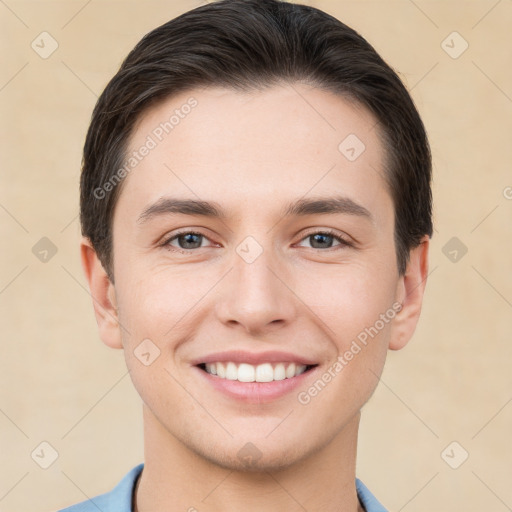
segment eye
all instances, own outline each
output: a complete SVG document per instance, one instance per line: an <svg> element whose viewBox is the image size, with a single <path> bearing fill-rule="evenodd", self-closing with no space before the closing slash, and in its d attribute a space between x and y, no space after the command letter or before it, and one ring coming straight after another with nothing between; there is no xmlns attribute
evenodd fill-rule
<svg viewBox="0 0 512 512"><path fill-rule="evenodd" d="M312 232L307 235L301 240L309 240L311 244L313 249L332 249L333 245L332 243L333 239L339 242L338 246L334 246L334 248L339 247L352 246L352 243L347 240L343 237L330 230L323 230L321 231Z"/></svg>
<svg viewBox="0 0 512 512"><path fill-rule="evenodd" d="M209 239L202 233L194 231L183 231L174 234L162 242L161 246L173 251L180 252L186 254L196 249L204 248L209 246L204 246L202 242ZM319 250L326 249L333 249L353 246L353 244L343 237L332 230L325 230L312 232L306 235L301 241L309 240L311 244L311 248ZM333 240L339 243L333 246Z"/></svg>
<svg viewBox="0 0 512 512"><path fill-rule="evenodd" d="M166 239L161 245L171 250L180 252L185 253L189 252L194 249L202 248L202 241L209 239L201 233L193 231L184 231L176 233L171 237ZM178 245L177 247L172 243L176 241Z"/></svg>

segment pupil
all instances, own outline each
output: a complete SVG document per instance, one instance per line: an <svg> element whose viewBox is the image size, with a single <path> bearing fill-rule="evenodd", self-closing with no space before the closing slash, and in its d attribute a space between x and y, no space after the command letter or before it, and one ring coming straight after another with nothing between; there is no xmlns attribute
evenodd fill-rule
<svg viewBox="0 0 512 512"><path fill-rule="evenodd" d="M313 240L312 244L314 248L316 244L320 244L320 246L324 247L326 243L329 248L332 244L332 236L327 234L316 234L310 236ZM181 248L191 248L190 245L198 244L198 239L202 236L195 234L190 233L181 236L180 239L182 241L184 240L185 247ZM200 247L200 240L199 245ZM328 242L331 241L331 243Z"/></svg>
<svg viewBox="0 0 512 512"><path fill-rule="evenodd" d="M318 240L319 241L321 245L323 243L325 244L326 243L326 239L331 239L332 237L331 235L325 234L314 234L316 235L312 235L314 241L312 245L313 245L316 249L315 244ZM332 244L327 243L327 245L329 248Z"/></svg>
<svg viewBox="0 0 512 512"><path fill-rule="evenodd" d="M181 247L184 248L193 248L189 246L191 245L189 244L195 245L193 244L197 244L197 240L195 241L194 242L194 238L198 238L202 235L200 235L189 233L190 234L183 235L179 238L182 240L185 240L185 244L183 244L187 247ZM199 242L199 247L200 245L200 240Z"/></svg>

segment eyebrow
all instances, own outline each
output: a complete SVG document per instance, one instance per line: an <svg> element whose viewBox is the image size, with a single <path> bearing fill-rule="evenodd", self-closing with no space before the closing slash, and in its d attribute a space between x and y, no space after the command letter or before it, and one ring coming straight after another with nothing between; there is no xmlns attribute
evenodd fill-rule
<svg viewBox="0 0 512 512"><path fill-rule="evenodd" d="M374 223L374 218L368 209L347 197L341 196L327 197L300 199L285 206L282 213L282 217L315 215L320 214L324 215L329 214L344 214L362 217ZM227 215L223 208L217 203L200 200L188 199L182 199L170 197L162 197L154 203L145 208L136 221L141 224L161 215L178 214L184 215L209 217L222 219L226 219Z"/></svg>

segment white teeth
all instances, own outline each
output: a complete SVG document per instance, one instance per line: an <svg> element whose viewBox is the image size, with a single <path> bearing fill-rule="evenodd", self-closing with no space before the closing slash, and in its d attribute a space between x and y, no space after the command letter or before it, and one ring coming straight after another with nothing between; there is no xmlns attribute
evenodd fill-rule
<svg viewBox="0 0 512 512"><path fill-rule="evenodd" d="M238 380L238 373L236 364L232 362L228 362L226 368L226 379L231 380Z"/></svg>
<svg viewBox="0 0 512 512"><path fill-rule="evenodd" d="M271 363L263 363L256 366L251 364L243 363L237 364L233 362L219 363L209 363L205 364L205 368L208 373L229 380L237 380L241 382L268 382L282 380L292 378L305 372L306 366L293 363L278 363L273 366Z"/></svg>
<svg viewBox="0 0 512 512"><path fill-rule="evenodd" d="M266 364L261 364L256 367L256 373L255 380L258 382L270 382L274 380L274 371L270 363L264 363Z"/></svg>
<svg viewBox="0 0 512 512"><path fill-rule="evenodd" d="M238 380L242 382L254 382L255 380L255 367L251 365L247 364L240 364L238 368Z"/></svg>
<svg viewBox="0 0 512 512"><path fill-rule="evenodd" d="M279 363L275 366L274 371L274 380L284 380L286 377L286 373L284 364L280 363ZM294 366L293 362L292 365Z"/></svg>
<svg viewBox="0 0 512 512"><path fill-rule="evenodd" d="M297 365L295 371L295 375L299 375L305 372L307 367L306 365Z"/></svg>
<svg viewBox="0 0 512 512"><path fill-rule="evenodd" d="M295 365L296 364L292 363L286 368L286 370L285 374L286 378L290 378L294 376L295 374Z"/></svg>
<svg viewBox="0 0 512 512"><path fill-rule="evenodd" d="M226 374L225 365L222 363L218 363L216 364L210 364L210 367L216 367L216 371L218 376L221 378L226 378Z"/></svg>

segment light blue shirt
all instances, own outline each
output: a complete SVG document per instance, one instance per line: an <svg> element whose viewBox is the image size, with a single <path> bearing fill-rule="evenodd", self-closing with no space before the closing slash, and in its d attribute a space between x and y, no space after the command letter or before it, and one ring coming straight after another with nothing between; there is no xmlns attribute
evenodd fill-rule
<svg viewBox="0 0 512 512"><path fill-rule="evenodd" d="M126 474L113 490L106 493L61 510L58 512L133 512L132 505L132 498L135 484L143 468L144 464L140 464ZM360 480L356 478L356 488L358 497L366 512L388 512L377 500Z"/></svg>

